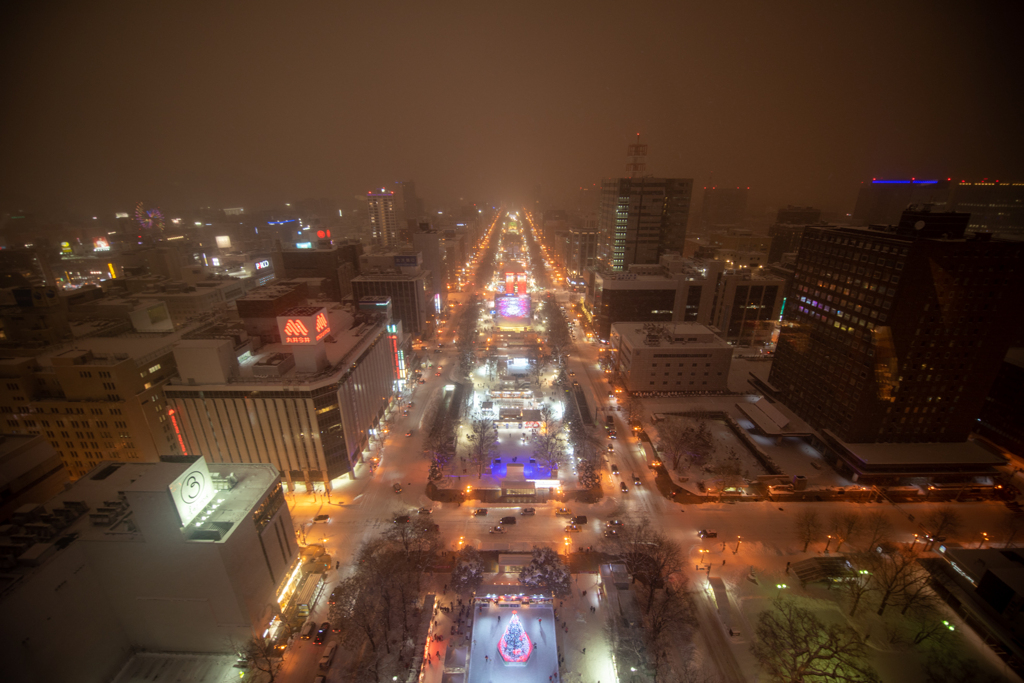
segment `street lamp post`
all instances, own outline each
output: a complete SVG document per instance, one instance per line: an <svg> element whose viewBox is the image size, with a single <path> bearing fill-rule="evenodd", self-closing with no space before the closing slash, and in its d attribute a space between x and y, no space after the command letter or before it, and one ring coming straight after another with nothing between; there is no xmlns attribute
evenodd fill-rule
<svg viewBox="0 0 1024 683"><path fill-rule="evenodd" d="M781 590L787 588L787 584L782 583L775 585L778 590L777 594L777 598L778 600L781 596Z"/></svg>
<svg viewBox="0 0 1024 683"><path fill-rule="evenodd" d="M919 534L915 533L913 534L914 538L911 548L910 549L911 553L913 551L915 546L919 539Z"/></svg>
<svg viewBox="0 0 1024 683"><path fill-rule="evenodd" d="M737 554L741 543L741 536L737 536L737 543L735 551L734 549L734 554Z"/></svg>
<svg viewBox="0 0 1024 683"><path fill-rule="evenodd" d="M826 553L829 551L829 547L832 539L832 535L828 535L827 538L827 542L826 547L824 552Z"/></svg>
<svg viewBox="0 0 1024 683"><path fill-rule="evenodd" d="M982 538L982 539L979 543L979 548L981 548L982 547L984 543L989 541L988 534L985 532L981 532Z"/></svg>

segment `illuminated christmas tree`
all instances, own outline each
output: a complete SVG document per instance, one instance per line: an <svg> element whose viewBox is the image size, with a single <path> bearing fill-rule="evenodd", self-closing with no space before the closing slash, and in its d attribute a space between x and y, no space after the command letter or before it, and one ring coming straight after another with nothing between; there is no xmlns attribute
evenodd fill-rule
<svg viewBox="0 0 1024 683"><path fill-rule="evenodd" d="M507 665L525 665L532 653L533 645L525 631L520 620L514 610L512 616L498 644L498 652Z"/></svg>

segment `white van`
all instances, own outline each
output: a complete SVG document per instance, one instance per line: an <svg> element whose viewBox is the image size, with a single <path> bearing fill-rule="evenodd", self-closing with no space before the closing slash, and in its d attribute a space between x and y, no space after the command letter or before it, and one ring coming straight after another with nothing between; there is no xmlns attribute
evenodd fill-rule
<svg viewBox="0 0 1024 683"><path fill-rule="evenodd" d="M308 621L302 628L300 632L300 637L303 639L310 639L315 628L316 628L316 624L312 621Z"/></svg>
<svg viewBox="0 0 1024 683"><path fill-rule="evenodd" d="M327 647L319 661L319 669L326 669L330 666L338 646L338 642L334 642L327 646Z"/></svg>

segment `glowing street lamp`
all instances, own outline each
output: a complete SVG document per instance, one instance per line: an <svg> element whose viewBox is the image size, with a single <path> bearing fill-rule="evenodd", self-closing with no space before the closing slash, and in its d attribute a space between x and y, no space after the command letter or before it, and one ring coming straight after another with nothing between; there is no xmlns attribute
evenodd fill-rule
<svg viewBox="0 0 1024 683"><path fill-rule="evenodd" d="M737 536L737 545L735 551L734 549L734 554L738 553L739 548L741 543L741 536Z"/></svg>
<svg viewBox="0 0 1024 683"><path fill-rule="evenodd" d="M787 584L781 583L776 585L777 590L778 588L777 599L781 596L781 590L787 588Z"/></svg>
<svg viewBox="0 0 1024 683"><path fill-rule="evenodd" d="M828 535L827 538L827 542L825 550L826 554L828 552L830 544L832 539L832 535Z"/></svg>

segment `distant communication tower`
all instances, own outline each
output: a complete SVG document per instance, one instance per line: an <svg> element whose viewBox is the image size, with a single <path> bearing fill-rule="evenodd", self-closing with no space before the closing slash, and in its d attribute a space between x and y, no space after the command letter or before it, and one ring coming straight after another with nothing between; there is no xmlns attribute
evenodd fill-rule
<svg viewBox="0 0 1024 683"><path fill-rule="evenodd" d="M646 167L647 149L648 145L640 143L640 135L638 132L635 144L628 145L627 154L629 161L626 166L627 177L631 178L636 177L643 177L645 173Z"/></svg>

